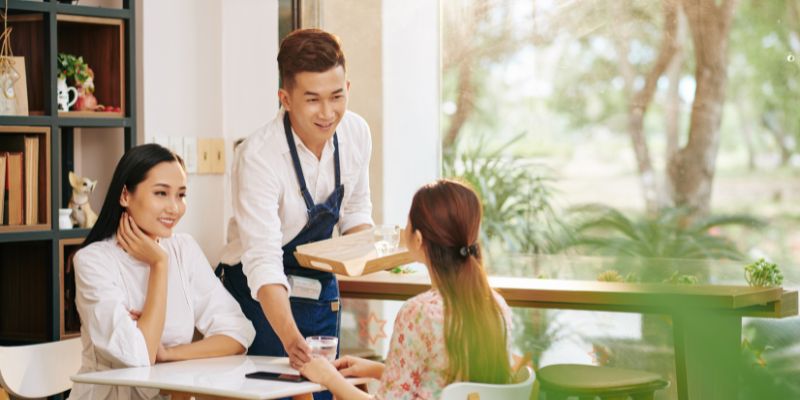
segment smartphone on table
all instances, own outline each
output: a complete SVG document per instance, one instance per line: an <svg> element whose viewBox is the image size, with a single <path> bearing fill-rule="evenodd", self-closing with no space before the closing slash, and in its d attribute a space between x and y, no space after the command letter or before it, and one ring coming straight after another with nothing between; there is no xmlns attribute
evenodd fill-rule
<svg viewBox="0 0 800 400"><path fill-rule="evenodd" d="M263 371L257 371L251 373L245 374L246 378L256 379L271 380L283 381L290 382L303 382L308 380L301 375L287 374L275 373Z"/></svg>

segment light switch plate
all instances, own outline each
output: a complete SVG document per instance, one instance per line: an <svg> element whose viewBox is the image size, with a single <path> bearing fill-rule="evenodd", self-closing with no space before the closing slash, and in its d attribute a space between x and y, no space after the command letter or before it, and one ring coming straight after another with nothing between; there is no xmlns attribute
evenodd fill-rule
<svg viewBox="0 0 800 400"><path fill-rule="evenodd" d="M153 136L151 139L153 144L154 143L166 148L169 148L169 137L165 136Z"/></svg>
<svg viewBox="0 0 800 400"><path fill-rule="evenodd" d="M177 136L170 136L168 140L168 147L172 152L185 159L183 141L183 137Z"/></svg>
<svg viewBox="0 0 800 400"><path fill-rule="evenodd" d="M187 174L193 174L198 172L198 142L196 137L183 137L183 157L186 170Z"/></svg>

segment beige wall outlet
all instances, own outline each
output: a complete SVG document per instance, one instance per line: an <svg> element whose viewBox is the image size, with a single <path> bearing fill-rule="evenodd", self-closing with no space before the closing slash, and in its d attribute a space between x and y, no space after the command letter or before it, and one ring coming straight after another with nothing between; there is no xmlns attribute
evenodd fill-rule
<svg viewBox="0 0 800 400"><path fill-rule="evenodd" d="M225 140L221 138L199 138L197 141L197 174L224 174L225 170Z"/></svg>
<svg viewBox="0 0 800 400"><path fill-rule="evenodd" d="M211 173L216 174L224 174L225 170L225 140L221 138L216 139L211 139L211 149L209 155L211 159Z"/></svg>
<svg viewBox="0 0 800 400"><path fill-rule="evenodd" d="M211 141L213 139L201 138L197 139L197 174L208 174L212 172Z"/></svg>

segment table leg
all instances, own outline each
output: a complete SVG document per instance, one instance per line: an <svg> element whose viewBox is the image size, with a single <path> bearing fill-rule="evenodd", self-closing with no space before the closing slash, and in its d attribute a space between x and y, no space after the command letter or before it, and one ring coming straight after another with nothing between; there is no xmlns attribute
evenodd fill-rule
<svg viewBox="0 0 800 400"><path fill-rule="evenodd" d="M680 400L728 400L737 398L741 356L741 317L734 315L725 315L697 313L673 315L673 326L678 396Z"/></svg>

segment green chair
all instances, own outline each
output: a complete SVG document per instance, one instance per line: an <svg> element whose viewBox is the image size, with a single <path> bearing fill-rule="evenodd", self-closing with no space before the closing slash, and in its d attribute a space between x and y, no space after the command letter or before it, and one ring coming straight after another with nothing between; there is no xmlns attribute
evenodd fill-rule
<svg viewBox="0 0 800 400"><path fill-rule="evenodd" d="M668 387L669 382L663 379L657 374L641 371L617 368L572 364L559 364L545 367L540 369L537 374L537 381L540 388L540 400L564 400L570 397L576 397L581 400L593 400L598 397L604 400L626 400L630 398L634 400L653 400L655 391Z"/></svg>

